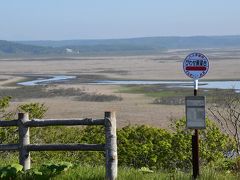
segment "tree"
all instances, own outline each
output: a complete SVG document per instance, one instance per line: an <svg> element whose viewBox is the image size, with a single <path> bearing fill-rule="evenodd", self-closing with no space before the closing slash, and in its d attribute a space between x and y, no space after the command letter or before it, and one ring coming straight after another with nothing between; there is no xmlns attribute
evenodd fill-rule
<svg viewBox="0 0 240 180"><path fill-rule="evenodd" d="M233 90L232 90L222 96L221 100L215 101L208 109L209 111L221 126L223 130L230 135L233 136L236 144L236 151L239 156L240 154L240 95Z"/></svg>

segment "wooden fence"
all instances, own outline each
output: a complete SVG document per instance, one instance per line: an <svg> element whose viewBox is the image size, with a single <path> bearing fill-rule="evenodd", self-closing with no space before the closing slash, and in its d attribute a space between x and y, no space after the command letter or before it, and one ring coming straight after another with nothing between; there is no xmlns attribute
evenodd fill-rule
<svg viewBox="0 0 240 180"><path fill-rule="evenodd" d="M0 144L0 151L19 151L19 163L24 166L24 170L30 169L31 167L30 151L105 151L106 167L106 179L113 180L117 178L117 160L118 162L117 153L117 149L116 126L116 119L115 112L105 112L104 118L95 120L86 118L87 119L37 119L29 120L29 117L27 113L18 113L18 120L4 121L0 121L0 127L18 126L19 136L19 144ZM105 126L105 130L106 144L30 144L30 139L29 128L32 127L57 126L61 125L67 126L88 125L101 125Z"/></svg>

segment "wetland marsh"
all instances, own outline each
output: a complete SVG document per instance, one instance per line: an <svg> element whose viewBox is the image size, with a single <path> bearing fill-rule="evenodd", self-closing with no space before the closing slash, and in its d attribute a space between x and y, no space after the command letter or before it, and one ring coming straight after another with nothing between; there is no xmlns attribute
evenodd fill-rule
<svg viewBox="0 0 240 180"><path fill-rule="evenodd" d="M13 96L15 106L22 103L31 102L41 102L46 104L49 108L47 114L47 118L56 118L60 116L64 118L79 117L90 117L94 118L103 116L103 112L107 110L113 110L117 111L118 126L124 126L130 124L148 124L167 128L170 123L169 119L174 117L178 118L184 116L184 109L181 98L186 95L192 95L191 84L191 80L186 77L182 70L182 61L188 51L177 50L157 55L147 56L136 56L92 57L59 58L11 59L0 60L0 85L1 95L9 95ZM233 85L238 89L240 73L239 69L240 65L240 56L236 52L234 57L228 58L232 51L222 50L208 50L203 51L209 56L211 68L206 76L200 82L201 84L199 92L201 95L220 94L227 90L214 88L229 87ZM21 87L18 83L28 82L35 83L46 84L39 86L31 86ZM88 98L79 98L81 93L89 94ZM109 100L97 100L98 96L108 99ZM59 75L72 78L63 79L59 78ZM172 101L175 97L179 97L177 101ZM49 85L49 77L51 82ZM109 80L107 84L105 80ZM51 80L52 77L56 78ZM181 104L176 106L175 104Z"/></svg>

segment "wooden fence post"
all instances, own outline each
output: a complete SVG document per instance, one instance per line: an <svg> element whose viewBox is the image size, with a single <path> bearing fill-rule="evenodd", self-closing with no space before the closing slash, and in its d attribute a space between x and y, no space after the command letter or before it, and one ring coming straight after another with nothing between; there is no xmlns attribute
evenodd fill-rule
<svg viewBox="0 0 240 180"><path fill-rule="evenodd" d="M106 179L109 180L116 180L117 178L117 167L118 163L117 150L117 144L116 125L116 117L115 112L105 112L105 129L106 143L105 147L106 165Z"/></svg>
<svg viewBox="0 0 240 180"><path fill-rule="evenodd" d="M18 123L19 129L19 163L23 166L24 170L27 170L31 168L31 162L30 164L31 159L30 158L30 154L28 150L23 146L31 144L30 143L30 139L29 128L25 126L24 125L25 122L29 121L29 117L28 113L20 113L19 112L18 117L19 125Z"/></svg>

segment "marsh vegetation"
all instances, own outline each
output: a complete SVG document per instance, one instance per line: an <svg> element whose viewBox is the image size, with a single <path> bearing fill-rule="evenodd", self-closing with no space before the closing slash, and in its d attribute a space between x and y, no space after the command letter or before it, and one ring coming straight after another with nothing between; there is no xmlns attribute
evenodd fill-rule
<svg viewBox="0 0 240 180"><path fill-rule="evenodd" d="M16 88L6 89L1 90L0 93L0 97L10 96L13 97L14 102L15 101L22 101L33 98L43 98L64 97L71 97L74 99L72 100L81 101L91 101L96 102L117 101L121 101L122 97L114 95L106 95L99 93L89 93L81 89L77 88L56 88L53 86L43 85L45 86L39 85L41 86L24 86Z"/></svg>

